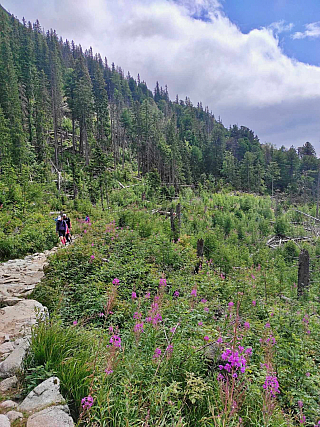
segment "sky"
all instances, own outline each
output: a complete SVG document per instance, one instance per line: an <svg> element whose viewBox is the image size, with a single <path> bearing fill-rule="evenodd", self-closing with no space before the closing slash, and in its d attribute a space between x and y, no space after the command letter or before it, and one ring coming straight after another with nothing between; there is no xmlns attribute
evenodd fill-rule
<svg viewBox="0 0 320 427"><path fill-rule="evenodd" d="M38 19L44 29L54 28L60 36L81 45L85 49L92 46L93 50L130 73L134 78L139 74L152 90L157 80L161 86L167 85L171 99L175 99L177 93L182 100L188 95L195 106L200 101L206 106L227 126L234 124L247 126L257 134L261 143L269 142L278 146L301 146L307 141L311 142L320 156L320 0L79 0L0 0L3 7L20 19L33 22Z"/></svg>

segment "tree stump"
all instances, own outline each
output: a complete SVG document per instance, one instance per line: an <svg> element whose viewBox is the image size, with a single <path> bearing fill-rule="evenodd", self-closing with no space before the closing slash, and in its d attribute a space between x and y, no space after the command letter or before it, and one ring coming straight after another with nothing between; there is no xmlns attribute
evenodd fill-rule
<svg viewBox="0 0 320 427"><path fill-rule="evenodd" d="M298 277L298 281L297 296L300 297L304 294L306 288L308 288L309 284L310 277L309 268L309 252L306 250L302 250L300 253L299 258Z"/></svg>
<svg viewBox="0 0 320 427"><path fill-rule="evenodd" d="M197 256L202 258L203 257L204 249L204 241L201 237L201 239L198 239L197 244Z"/></svg>

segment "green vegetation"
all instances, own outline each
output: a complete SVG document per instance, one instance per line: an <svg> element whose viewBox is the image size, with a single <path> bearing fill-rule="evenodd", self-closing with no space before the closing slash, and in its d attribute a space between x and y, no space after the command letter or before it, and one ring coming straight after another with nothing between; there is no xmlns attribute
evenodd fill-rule
<svg viewBox="0 0 320 427"><path fill-rule="evenodd" d="M220 426L295 426L306 416L306 425L312 425L320 419L318 390L320 381L316 363L320 356L317 343L319 338L318 263L319 244L304 243L311 256L313 269L311 286L302 298L297 299L297 257L301 249L291 242L274 251L266 246L267 237L277 232L278 217L290 236L301 235L302 225L291 225L292 219L297 220L296 212L290 210L275 218L270 199L244 195L212 194L202 191L200 196L187 189L177 201L158 204L142 201L138 193L134 204L120 208L116 205L106 213L98 209L92 209L91 222L78 221L79 232L82 237L73 245L52 256L44 278L31 297L49 306L51 321L35 330L26 370L26 385L45 378L54 372L60 377L63 390L80 425L140 425L147 422L151 425ZM165 212L180 202L182 207L181 226L178 241L173 243L169 217L152 212L152 208ZM245 358L245 365L234 365L228 374L225 360L227 348ZM199 262L196 252L198 238L204 238L204 257L197 275L195 269ZM128 200L134 197L133 188L123 190ZM299 400L303 401L303 409L299 408ZM81 399L89 396L87 403Z"/></svg>

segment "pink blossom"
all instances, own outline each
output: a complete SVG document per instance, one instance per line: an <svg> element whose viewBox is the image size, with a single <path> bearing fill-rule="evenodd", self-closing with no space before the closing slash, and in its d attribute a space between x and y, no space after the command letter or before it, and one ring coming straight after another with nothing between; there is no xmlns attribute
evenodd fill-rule
<svg viewBox="0 0 320 427"><path fill-rule="evenodd" d="M113 373L113 370L111 370L105 369L106 376L107 375L109 375Z"/></svg>
<svg viewBox="0 0 320 427"><path fill-rule="evenodd" d="M310 377L311 373L310 375L310 372L307 372L306 375L308 377Z"/></svg>
<svg viewBox="0 0 320 427"><path fill-rule="evenodd" d="M156 348L153 356L153 359L156 359L160 357L161 355L161 350L160 348Z"/></svg>
<svg viewBox="0 0 320 427"><path fill-rule="evenodd" d="M179 291L175 291L174 293L174 297L179 297Z"/></svg>
<svg viewBox="0 0 320 427"><path fill-rule="evenodd" d="M252 274L251 276L253 280L255 280L255 276Z"/></svg>
<svg viewBox="0 0 320 427"><path fill-rule="evenodd" d="M114 285L119 285L119 281L120 282L118 278L114 278L112 282Z"/></svg>
<svg viewBox="0 0 320 427"><path fill-rule="evenodd" d="M101 317L101 318L105 316L103 312L101 312L100 314L99 312L99 317Z"/></svg>
<svg viewBox="0 0 320 427"><path fill-rule="evenodd" d="M167 285L166 280L165 278L161 278L159 281L159 287L165 286L164 287Z"/></svg>
<svg viewBox="0 0 320 427"><path fill-rule="evenodd" d="M246 329L250 329L250 323L249 322L245 322L244 324L244 328Z"/></svg>
<svg viewBox="0 0 320 427"><path fill-rule="evenodd" d="M96 258L95 257L94 255L90 255L92 256L90 257L92 260Z"/></svg>
<svg viewBox="0 0 320 427"><path fill-rule="evenodd" d="M91 246L94 247L94 243L91 243Z"/></svg>
<svg viewBox="0 0 320 427"><path fill-rule="evenodd" d="M148 292L145 294L145 298L148 299L150 298L150 292Z"/></svg>
<svg viewBox="0 0 320 427"><path fill-rule="evenodd" d="M83 398L81 401L81 403L83 410L86 410L92 407L93 403L93 397L91 395L87 395L89 396Z"/></svg>
<svg viewBox="0 0 320 427"><path fill-rule="evenodd" d="M141 323L139 323L135 324L134 328L134 332L143 332L143 326L144 326L143 322Z"/></svg>
<svg viewBox="0 0 320 427"><path fill-rule="evenodd" d="M235 305L234 304L232 301L228 303L228 307L231 308Z"/></svg>
<svg viewBox="0 0 320 427"><path fill-rule="evenodd" d="M204 338L202 338L206 341L209 341L209 337L208 336L204 336Z"/></svg>
<svg viewBox="0 0 320 427"><path fill-rule="evenodd" d="M222 341L222 337L219 337L216 342L217 344L221 344L223 340Z"/></svg>
<svg viewBox="0 0 320 427"><path fill-rule="evenodd" d="M203 324L202 320L201 322L200 320L198 323L199 326L202 326Z"/></svg>
<svg viewBox="0 0 320 427"><path fill-rule="evenodd" d="M77 325L78 323L78 321L76 319L74 322L73 320L73 325Z"/></svg>
<svg viewBox="0 0 320 427"><path fill-rule="evenodd" d="M137 296L136 292L133 291L131 295L132 300L133 299L136 299L137 297Z"/></svg>
<svg viewBox="0 0 320 427"><path fill-rule="evenodd" d="M204 307L203 309L205 312L209 312L209 308L208 307Z"/></svg>
<svg viewBox="0 0 320 427"><path fill-rule="evenodd" d="M254 306L256 306L256 301L254 299L252 302L253 307Z"/></svg>
<svg viewBox="0 0 320 427"><path fill-rule="evenodd" d="M191 292L191 295L195 297L197 296L197 289L195 288L193 288Z"/></svg>

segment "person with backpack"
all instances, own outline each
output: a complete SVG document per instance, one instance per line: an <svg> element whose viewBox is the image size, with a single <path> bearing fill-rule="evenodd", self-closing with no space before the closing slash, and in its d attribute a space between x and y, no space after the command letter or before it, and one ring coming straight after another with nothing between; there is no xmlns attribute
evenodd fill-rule
<svg viewBox="0 0 320 427"><path fill-rule="evenodd" d="M69 243L71 243L72 239L71 238L71 229L72 231L71 221L69 217L68 218L66 214L63 214L63 219L66 223L67 227L66 232L66 241Z"/></svg>
<svg viewBox="0 0 320 427"><path fill-rule="evenodd" d="M65 247L66 243L66 235L67 225L66 223L61 216L58 216L58 218L56 224L56 232L59 236L61 242Z"/></svg>

